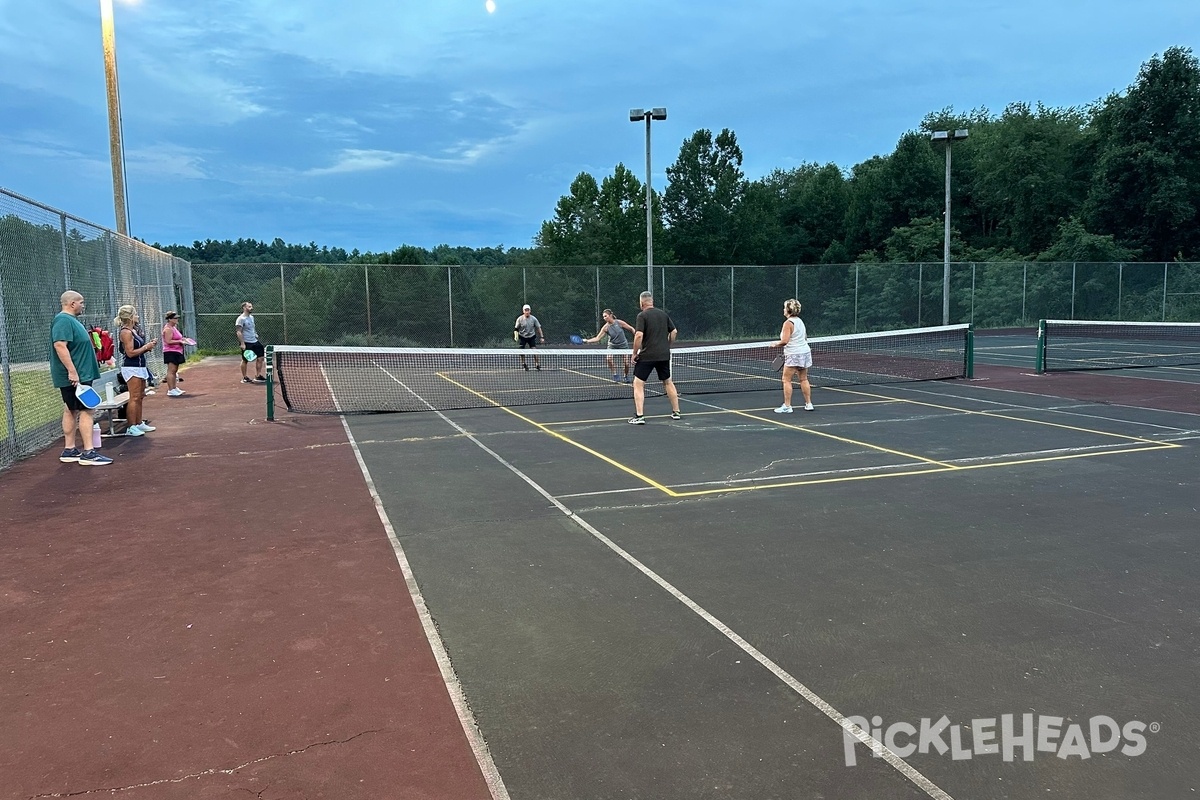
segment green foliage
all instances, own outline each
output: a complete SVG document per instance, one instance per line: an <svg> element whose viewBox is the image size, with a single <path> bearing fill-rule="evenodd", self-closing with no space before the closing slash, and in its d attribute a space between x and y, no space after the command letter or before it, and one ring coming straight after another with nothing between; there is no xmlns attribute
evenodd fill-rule
<svg viewBox="0 0 1200 800"><path fill-rule="evenodd" d="M1200 64L1187 48L1174 47L1142 66L1137 81L1125 96L1111 96L1101 105L1094 119L1096 157L1090 191L1082 213L1089 226L1131 246L1148 260L1168 260L1182 254L1190 258L1200 252Z"/></svg>

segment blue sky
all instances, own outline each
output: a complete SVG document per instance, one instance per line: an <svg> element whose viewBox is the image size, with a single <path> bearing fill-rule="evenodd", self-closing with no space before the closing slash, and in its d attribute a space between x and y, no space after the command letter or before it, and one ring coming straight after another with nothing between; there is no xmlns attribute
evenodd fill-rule
<svg viewBox="0 0 1200 800"><path fill-rule="evenodd" d="M631 106L667 106L669 117L653 126L653 182L659 190L683 140L699 128L734 130L743 150L748 178L810 162L852 165L887 152L928 113L947 107L999 111L1014 100L1060 106L1085 105L1133 83L1142 62L1176 44L1200 50L1200 2L1188 0L1016 0L951 3L928 0L737 0L608 0L499 0L492 15L481 0L114 0L131 233L152 242L189 244L196 239L252 238L385 251L403 244L527 247L579 171L603 178L621 161L644 177L644 127L627 121ZM100 224L114 227L98 0L0 0L0 186Z"/></svg>

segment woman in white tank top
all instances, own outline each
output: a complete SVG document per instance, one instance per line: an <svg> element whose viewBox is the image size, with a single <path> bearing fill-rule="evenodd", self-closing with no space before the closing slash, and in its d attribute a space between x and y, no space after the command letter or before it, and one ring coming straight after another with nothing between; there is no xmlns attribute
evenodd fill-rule
<svg viewBox="0 0 1200 800"><path fill-rule="evenodd" d="M789 299L784 303L783 312L785 319L780 335L780 340L775 346L783 346L784 363L782 374L783 404L775 409L775 413L793 413L792 404L793 378L798 375L805 411L812 411L811 390L807 372L812 365L811 348L807 340L806 327L800 318L801 304L795 299Z"/></svg>

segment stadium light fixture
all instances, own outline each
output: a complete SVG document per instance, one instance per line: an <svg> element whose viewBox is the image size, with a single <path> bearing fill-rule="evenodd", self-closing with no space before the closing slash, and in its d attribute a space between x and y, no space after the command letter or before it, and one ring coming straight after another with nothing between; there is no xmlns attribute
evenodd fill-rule
<svg viewBox="0 0 1200 800"><path fill-rule="evenodd" d="M645 121L646 141L646 208L647 242L646 250L647 264L647 290L653 292L654 288L653 273L653 223L651 176L651 120L660 121L667 119L667 109L663 107L655 107L649 109L635 108L630 110L629 117L631 122Z"/></svg>
<svg viewBox="0 0 1200 800"><path fill-rule="evenodd" d="M110 157L113 183L114 206L117 232L128 237L128 211L125 182L125 168L122 135L122 126L117 72L114 18L112 0L100 0L104 61L108 108Z"/></svg>
<svg viewBox="0 0 1200 800"><path fill-rule="evenodd" d="M965 139L969 136L969 129L931 131L930 140L944 142L946 158L945 171L944 245L943 304L943 325L949 325L950 275L950 231L951 209L951 146L953 141Z"/></svg>

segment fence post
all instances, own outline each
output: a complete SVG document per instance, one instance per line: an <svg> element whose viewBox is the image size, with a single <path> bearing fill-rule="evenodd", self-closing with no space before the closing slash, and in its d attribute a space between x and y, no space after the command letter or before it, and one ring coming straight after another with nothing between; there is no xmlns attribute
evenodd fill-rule
<svg viewBox="0 0 1200 800"><path fill-rule="evenodd" d="M1118 297L1117 320L1122 321L1122 301L1123 279L1123 262L1118 263Z"/></svg>
<svg viewBox="0 0 1200 800"><path fill-rule="evenodd" d="M105 230L105 249L106 265L109 288L110 293L109 297L108 320L115 318L118 305L117 296L114 265L113 260L114 234L110 231Z"/></svg>
<svg viewBox="0 0 1200 800"><path fill-rule="evenodd" d="M734 339L734 318L735 314L734 309L734 283L735 279L734 268L731 264L730 269L730 316L729 320L730 328L730 339Z"/></svg>
<svg viewBox="0 0 1200 800"><path fill-rule="evenodd" d="M0 371L3 389L7 434L4 441L0 443L0 469L17 459L18 453L17 429L15 413L14 394L11 372L9 348L4 300L3 278L0 274Z"/></svg>
<svg viewBox="0 0 1200 800"><path fill-rule="evenodd" d="M71 283L69 265L69 259L67 239L66 214L60 212L60 230L61 252L64 282L63 287L64 291L71 289Z"/></svg>
<svg viewBox="0 0 1200 800"><path fill-rule="evenodd" d="M454 330L453 307L452 272L452 267L447 264L448 305L449 327L449 338L450 346L454 347Z"/></svg>
<svg viewBox="0 0 1200 800"><path fill-rule="evenodd" d="M858 331L858 311L859 289L859 283L860 279L859 274L859 266L856 262L855 267L855 282L854 305L854 312L853 329L856 334Z"/></svg>
<svg viewBox="0 0 1200 800"><path fill-rule="evenodd" d="M917 323L917 327L921 327L922 314L923 274L923 262L918 262L918 293Z"/></svg>
<svg viewBox="0 0 1200 800"><path fill-rule="evenodd" d="M368 345L372 344L371 311L369 280L369 264L364 264L365 309L367 328L367 341Z"/></svg>
<svg viewBox="0 0 1200 800"><path fill-rule="evenodd" d="M1168 281L1168 262L1163 262L1163 284L1162 307L1162 317L1161 321L1165 322L1167 313Z"/></svg>
<svg viewBox="0 0 1200 800"><path fill-rule="evenodd" d="M1073 262L1072 267L1072 283L1071 304L1070 319L1075 320L1075 308L1076 286L1076 280L1077 262Z"/></svg>
<svg viewBox="0 0 1200 800"><path fill-rule="evenodd" d="M1022 297L1022 306L1020 323L1023 327L1026 323L1027 318L1026 313L1027 283L1027 273L1028 263L1023 261Z"/></svg>
<svg viewBox="0 0 1200 800"><path fill-rule="evenodd" d="M286 290L284 272L284 264L280 263L281 294L281 306L283 317L283 343L287 345L288 341L287 309L286 304Z"/></svg>
<svg viewBox="0 0 1200 800"><path fill-rule="evenodd" d="M971 295L970 318L969 323L974 324L974 305L976 286L976 270L977 262L972 262L972 274Z"/></svg>

